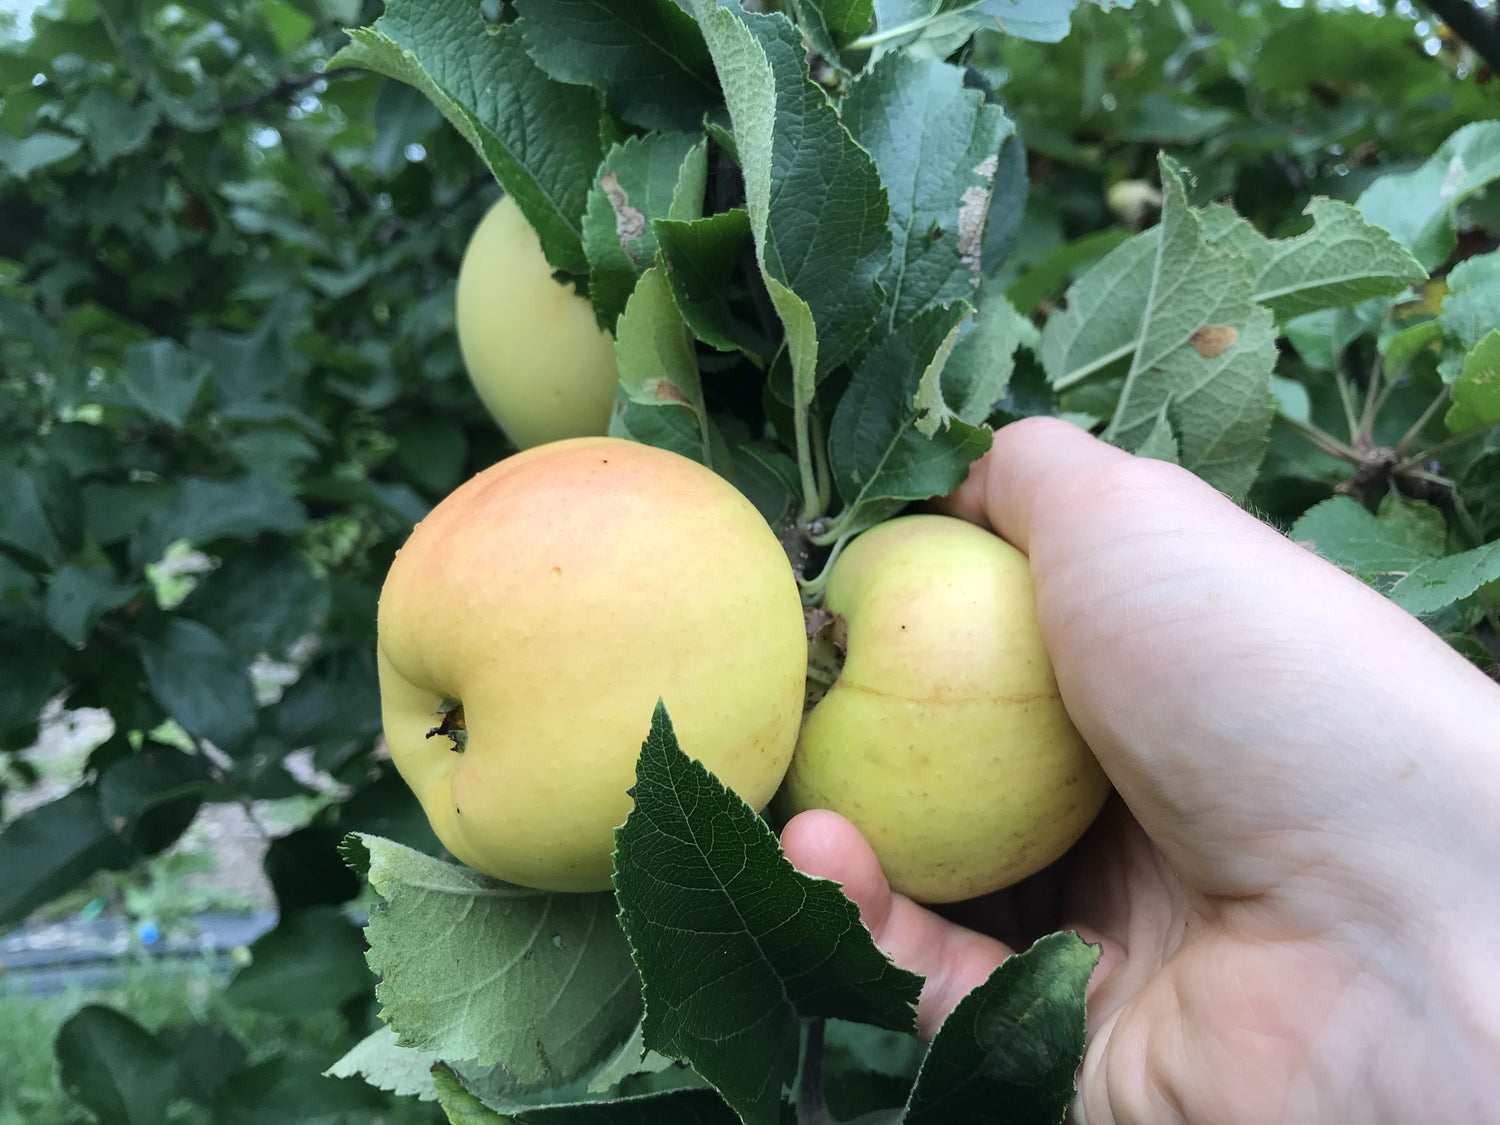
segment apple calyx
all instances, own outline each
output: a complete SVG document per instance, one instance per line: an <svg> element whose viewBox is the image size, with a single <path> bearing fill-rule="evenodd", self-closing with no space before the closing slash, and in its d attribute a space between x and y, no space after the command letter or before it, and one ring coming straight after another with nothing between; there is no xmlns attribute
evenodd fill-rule
<svg viewBox="0 0 1500 1125"><path fill-rule="evenodd" d="M467 731L462 702L445 699L434 715L440 717L440 723L428 731L426 737L444 736L450 738L453 744L451 748L454 752L464 753L467 742Z"/></svg>
<svg viewBox="0 0 1500 1125"><path fill-rule="evenodd" d="M839 679L844 664L847 646L847 623L844 617L821 607L804 607L804 621L808 643L808 665L804 712L811 710Z"/></svg>

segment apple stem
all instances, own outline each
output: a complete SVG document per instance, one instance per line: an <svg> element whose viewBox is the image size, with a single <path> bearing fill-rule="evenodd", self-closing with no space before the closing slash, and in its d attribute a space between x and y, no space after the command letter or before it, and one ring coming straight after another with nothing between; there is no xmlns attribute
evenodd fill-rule
<svg viewBox="0 0 1500 1125"><path fill-rule="evenodd" d="M818 574L811 579L799 579L799 584L804 604L814 604L821 601L834 564L853 535L845 532L835 541L828 557Z"/></svg>
<svg viewBox="0 0 1500 1125"><path fill-rule="evenodd" d="M816 468L810 422L811 404L798 401L794 409L794 424L797 447L797 461L801 477L802 499L800 522L807 524L820 517L825 509Z"/></svg>

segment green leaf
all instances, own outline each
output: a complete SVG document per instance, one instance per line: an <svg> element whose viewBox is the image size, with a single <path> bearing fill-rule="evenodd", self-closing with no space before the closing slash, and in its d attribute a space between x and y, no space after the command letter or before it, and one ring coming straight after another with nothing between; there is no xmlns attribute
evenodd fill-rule
<svg viewBox="0 0 1500 1125"><path fill-rule="evenodd" d="M249 945L250 963L240 970L225 988L225 998L234 1004L286 1016L308 1016L336 1009L370 989L375 984L365 963L360 930L334 907L315 907L283 915L277 926Z"/></svg>
<svg viewBox="0 0 1500 1125"><path fill-rule="evenodd" d="M583 223L583 242L590 269L590 297L603 325L612 330L640 275L654 264L658 247L653 219L692 220L700 215L706 174L706 144L699 137L678 133L632 137L612 147L600 166L590 192Z"/></svg>
<svg viewBox="0 0 1500 1125"><path fill-rule="evenodd" d="M887 333L921 312L959 300L972 300L980 275L983 234L1000 147L1015 128L1000 106L986 103L980 91L965 87L963 69L934 59L917 59L896 51L883 56L872 69L852 83L840 115L851 136L872 155L888 194L892 255L879 280L887 294L880 331Z"/></svg>
<svg viewBox="0 0 1500 1125"><path fill-rule="evenodd" d="M1129 231L1120 227L1112 227L1063 244L1045 254L1008 286L1006 296L1022 314L1031 314L1044 299L1052 294L1084 268L1103 258L1132 239Z"/></svg>
<svg viewBox="0 0 1500 1125"><path fill-rule="evenodd" d="M697 25L673 0L516 0L521 31L531 56L554 80L592 86L605 92L610 111L623 120L646 129L694 131L721 100L712 61Z"/></svg>
<svg viewBox="0 0 1500 1125"><path fill-rule="evenodd" d="M1419 616L1432 614L1474 594L1483 586L1500 579L1500 539L1477 548L1440 558L1426 560L1412 567L1387 593L1394 602L1409 612Z"/></svg>
<svg viewBox="0 0 1500 1125"><path fill-rule="evenodd" d="M1039 331L1031 321L1017 312L991 280L987 279L981 285L974 323L970 326L961 326L959 338L941 373L944 399L956 418L973 425L982 425L1005 394L1014 370L1016 353L1019 346L1034 350L1039 339Z"/></svg>
<svg viewBox="0 0 1500 1125"><path fill-rule="evenodd" d="M375 1087L400 1095L431 1101L438 1099L431 1067L439 1061L436 1054L398 1045L395 1031L383 1024L347 1052L325 1072L328 1076L340 1078L360 1077Z"/></svg>
<svg viewBox="0 0 1500 1125"><path fill-rule="evenodd" d="M157 1040L175 1056L189 1096L206 1104L211 1104L215 1094L226 1078L245 1064L248 1053L244 1045L234 1033L221 1025L194 1022L172 1025L156 1031Z"/></svg>
<svg viewBox="0 0 1500 1125"><path fill-rule="evenodd" d="M1318 554L1367 581L1408 612L1419 615L1431 614L1474 594L1482 585L1500 578L1500 541L1445 557L1434 557L1432 537L1422 524L1399 518L1374 516L1350 498L1336 497L1314 506L1294 524L1289 535L1295 540L1312 544Z"/></svg>
<svg viewBox="0 0 1500 1125"><path fill-rule="evenodd" d="M969 308L961 302L952 309L934 309L915 318L864 354L836 410L829 431L829 454L833 476L848 513L888 511L891 503L946 494L963 481L971 462L989 448L991 434L955 417L928 439L918 429L918 420L938 397L930 394L917 401L924 381L935 385ZM850 532L868 524L850 514L843 517Z"/></svg>
<svg viewBox="0 0 1500 1125"><path fill-rule="evenodd" d="M635 288L617 325L616 351L621 388L632 402L657 409L691 414L700 445L694 459L715 468L711 430L691 334L675 304L663 267L657 266L646 271ZM718 468L727 472L729 466L720 464Z"/></svg>
<svg viewBox="0 0 1500 1125"><path fill-rule="evenodd" d="M512 1125L511 1118L500 1115L491 1110L477 1097L466 1090L450 1067L439 1066L432 1072L437 1098L447 1120L452 1125Z"/></svg>
<svg viewBox="0 0 1500 1125"><path fill-rule="evenodd" d="M491 1102L473 1092L473 1082L446 1065L439 1065L433 1072L440 1104L452 1125L738 1125L738 1117L712 1090L656 1091L648 1089L634 1096L572 1102L548 1101L545 1091L538 1095L545 1108L533 1108L523 1103L511 1104L498 1113Z"/></svg>
<svg viewBox="0 0 1500 1125"><path fill-rule="evenodd" d="M5 599L0 599L0 652L25 655L22 659L10 658L0 679L0 747L10 749L28 745L33 739L39 714L55 690L64 685L61 673L68 652L43 620L39 612L8 606Z"/></svg>
<svg viewBox="0 0 1500 1125"><path fill-rule="evenodd" d="M1386 370L1392 373L1402 373L1421 352L1439 343L1443 339L1444 330L1440 320L1434 319L1413 324L1380 341L1380 349L1385 358Z"/></svg>
<svg viewBox="0 0 1500 1125"><path fill-rule="evenodd" d="M1135 451L1138 456L1165 461L1174 464L1180 464L1180 446L1170 418L1171 401L1164 402L1150 432Z"/></svg>
<svg viewBox="0 0 1500 1125"><path fill-rule="evenodd" d="M800 875L782 856L775 837L758 814L679 748L664 707L659 702L638 762L633 811L616 833L615 884L621 920L642 979L645 1002L644 1041L653 1050L685 1061L713 1084L749 1125L773 1125L780 1120L781 1092L795 1077L800 1019L834 1015L901 1030L911 1029L921 979L894 966L873 944L854 907L832 883ZM708 1004L706 995L726 999Z"/></svg>
<svg viewBox="0 0 1500 1125"><path fill-rule="evenodd" d="M528 55L520 28L515 23L488 31L474 0L388 0L384 14L372 27L350 31L351 42L330 59L330 67L358 65L422 89L480 155L494 176L517 203L539 237L548 261L557 269L583 275L588 269L582 243L582 220L589 190L602 155L600 107L592 90L553 81Z"/></svg>
<svg viewBox="0 0 1500 1125"><path fill-rule="evenodd" d="M390 1099L364 1083L323 1076L323 1056L287 1052L253 1065L243 1067L227 1078L217 1090L210 1118L218 1125L286 1125L293 1122L315 1125L362 1125L380 1120L391 1113Z"/></svg>
<svg viewBox="0 0 1500 1125"><path fill-rule="evenodd" d="M18 140L3 130L0 130L0 167L17 179L26 179L32 172L63 160L77 152L83 145L79 138L41 128Z"/></svg>
<svg viewBox="0 0 1500 1125"><path fill-rule="evenodd" d="M170 617L150 634L138 636L137 642L151 694L167 713L192 735L205 738L232 754L255 732L258 712L246 668L218 635L202 624L180 617Z"/></svg>
<svg viewBox="0 0 1500 1125"><path fill-rule="evenodd" d="M354 836L367 853L370 884L386 902L373 912L366 930L369 964L382 978L377 990L384 1016L399 1033L398 1043L452 1059L475 1059L483 1067L499 1062L518 1085L561 1084L589 1073L628 1036L640 1017L639 983L609 894L552 894L503 884L465 867L445 863L375 836Z"/></svg>
<svg viewBox="0 0 1500 1125"><path fill-rule="evenodd" d="M1234 498L1244 495L1255 478L1267 444L1272 414L1269 380L1277 356L1271 314L1255 303L1249 270L1241 256L1208 244L1200 217L1187 205L1185 187L1175 165L1162 157L1164 192L1162 225L1132 239L1106 257L1069 289L1067 311L1050 318L1042 334L1041 356L1051 384L1061 392L1100 372L1125 367L1124 387L1104 437L1132 451L1150 436L1165 403L1171 399L1182 464Z"/></svg>
<svg viewBox="0 0 1500 1125"><path fill-rule="evenodd" d="M156 1125L168 1119L168 1107L180 1095L181 1077L175 1058L157 1039L128 1016L102 1005L87 1005L67 1020L59 1030L55 1044L59 1082L68 1094L109 1125Z"/></svg>
<svg viewBox="0 0 1500 1125"><path fill-rule="evenodd" d="M691 221L657 220L653 225L674 298L681 314L698 339L719 350L729 352L743 350L763 366L768 358L769 344L731 312L728 296L743 250L751 235L748 213L740 207Z"/></svg>
<svg viewBox="0 0 1500 1125"><path fill-rule="evenodd" d="M323 624L331 603L330 581L316 575L303 553L285 539L266 537L232 552L219 567L202 579L180 608L182 612L212 629L246 665L262 653L280 658L290 647Z"/></svg>
<svg viewBox="0 0 1500 1125"><path fill-rule="evenodd" d="M810 4L818 10L824 24L838 46L843 47L869 29L874 19L874 0L810 0Z"/></svg>
<svg viewBox="0 0 1500 1125"><path fill-rule="evenodd" d="M87 785L23 814L0 830L0 869L8 873L0 885L0 925L12 925L25 919L31 911L73 888L102 867L120 867L131 858L129 850L102 818L97 790Z"/></svg>
<svg viewBox="0 0 1500 1125"><path fill-rule="evenodd" d="M1313 229L1288 240L1267 240L1225 204L1214 204L1202 212L1205 242L1243 255L1250 271L1254 300L1270 308L1280 321L1331 307L1349 306L1371 298L1394 295L1428 276L1408 250L1382 229L1367 222L1356 209L1344 203L1320 197L1313 199L1304 212L1313 218Z"/></svg>
<svg viewBox="0 0 1500 1125"><path fill-rule="evenodd" d="M745 184L746 202L759 263L772 301L786 329L799 402L810 402L816 373L827 372L851 356L870 331L883 299L877 280L890 257L889 207L873 160L847 133L822 91L808 79L800 33L784 16L746 14L702 0L692 0L723 86Z"/></svg>
<svg viewBox="0 0 1500 1125"><path fill-rule="evenodd" d="M943 1022L926 1055L902 1119L902 1125L1022 1125L1062 1121L1074 1095L1074 1076L1082 1060L1085 1042L1085 994L1099 951L1070 933L1058 933L1039 939L1027 952L1007 958L982 985L967 995Z"/></svg>
<svg viewBox="0 0 1500 1125"><path fill-rule="evenodd" d="M1356 205L1366 219L1388 230L1409 249L1425 269L1434 270L1446 260L1456 241L1453 217L1456 207L1500 177L1500 119L1469 123L1448 138L1431 158L1414 171L1383 175L1361 194Z"/></svg>
<svg viewBox="0 0 1500 1125"><path fill-rule="evenodd" d="M1456 340L1465 352L1471 349L1492 330L1500 326L1500 250L1471 258L1455 266L1447 276L1448 291L1443 299L1440 318L1444 331Z"/></svg>
<svg viewBox="0 0 1500 1125"><path fill-rule="evenodd" d="M127 603L142 590L141 584L127 584L118 582L112 570L85 567L69 562L53 574L48 584L45 602L47 620L55 632L75 648L82 648L94 625L103 614Z"/></svg>
<svg viewBox="0 0 1500 1125"><path fill-rule="evenodd" d="M102 167L118 157L139 151L146 143L160 118L160 109L155 101L148 99L131 104L97 86L88 89L73 112L65 119L66 123L83 133L93 154L95 164Z"/></svg>
<svg viewBox="0 0 1500 1125"><path fill-rule="evenodd" d="M1387 589L1414 567L1432 559L1431 547L1421 538L1413 538L1403 525L1378 519L1357 502L1347 497L1336 497L1317 504L1302 515L1291 528L1289 535L1295 541L1309 544L1325 559Z"/></svg>
<svg viewBox="0 0 1500 1125"><path fill-rule="evenodd" d="M137 753L121 758L107 767L100 776L98 787L100 808L103 817L117 832L127 835L134 833L139 825L152 811L185 799L185 805L195 813L201 797L212 785L212 772L206 759L162 744L148 741Z"/></svg>
<svg viewBox="0 0 1500 1125"><path fill-rule="evenodd" d="M62 560L63 548L47 515L42 489L34 473L15 465L0 463L0 543L17 548L44 562L56 564Z"/></svg>
<svg viewBox="0 0 1500 1125"><path fill-rule="evenodd" d="M1445 423L1451 432L1460 433L1479 428L1500 424L1500 329L1492 330L1473 347L1466 356L1459 376L1452 387L1453 404L1445 416Z"/></svg>
<svg viewBox="0 0 1500 1125"><path fill-rule="evenodd" d="M306 524L306 513L296 498L282 485L258 475L249 475L221 482L193 476L182 477L169 501L149 515L131 545L131 559L141 564L157 561L170 544L183 539L203 548L222 539L248 539L264 532L294 533Z"/></svg>
<svg viewBox="0 0 1500 1125"><path fill-rule="evenodd" d="M308 41L316 28L316 21L287 0L262 0L259 8L269 27L278 49L282 54L291 54Z"/></svg>

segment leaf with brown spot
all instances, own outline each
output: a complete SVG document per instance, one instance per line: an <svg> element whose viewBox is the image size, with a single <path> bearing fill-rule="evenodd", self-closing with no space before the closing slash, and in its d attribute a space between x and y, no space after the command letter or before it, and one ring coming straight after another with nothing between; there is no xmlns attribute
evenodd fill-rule
<svg viewBox="0 0 1500 1125"><path fill-rule="evenodd" d="M1217 325L1206 325L1193 332L1189 341L1194 350L1205 359L1213 359L1227 351L1237 342L1239 334L1237 329L1231 326Z"/></svg>
<svg viewBox="0 0 1500 1125"><path fill-rule="evenodd" d="M615 215L616 234L621 248L634 263L639 260L631 245L645 231L646 217L642 212L630 206L628 192L621 186L615 173L610 171L600 178L600 184Z"/></svg>

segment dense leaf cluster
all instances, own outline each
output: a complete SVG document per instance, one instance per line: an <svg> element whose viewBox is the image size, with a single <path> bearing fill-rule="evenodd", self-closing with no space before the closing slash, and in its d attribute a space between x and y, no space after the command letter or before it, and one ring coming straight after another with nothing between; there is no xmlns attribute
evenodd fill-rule
<svg viewBox="0 0 1500 1125"><path fill-rule="evenodd" d="M1093 956L1059 935L1005 966L925 1055L906 1032L913 982L894 972L828 886L793 873L761 820L679 753L660 714L643 755L615 896L546 896L502 887L439 859L415 804L380 752L373 655L377 589L389 560L416 519L463 478L509 451L463 378L452 330L452 289L463 241L501 185L615 338L622 377L614 431L712 465L778 525L811 602L821 569L845 541L910 503L954 487L995 426L1027 414L1060 414L1144 455L1182 463L1419 614L1474 660L1491 666L1500 630L1500 82L1473 51L1438 27L1347 9L1264 0L261 0L255 3L51 0L26 27L0 25L0 926L172 845L205 802L313 797L313 820L275 841L269 859L281 924L254 948L227 998L246 1007L292 1016L337 1008L348 1043L370 1032L332 1073L436 1100L452 1121L777 1121L787 1096L823 1099L841 1121L1055 1120L1081 1046L1081 989ZM326 1077L307 1051L254 1059L224 1028L147 1031L119 1012L86 1008L58 1043L60 1074L73 1098L110 1120L368 1120L386 1096L359 1082ZM112 729L61 797L38 804L28 791L58 706L107 711ZM364 938L382 979L378 1027L359 933L343 909L360 891L336 851L349 831L348 856L381 898ZM668 852L681 886L653 877Z"/></svg>

